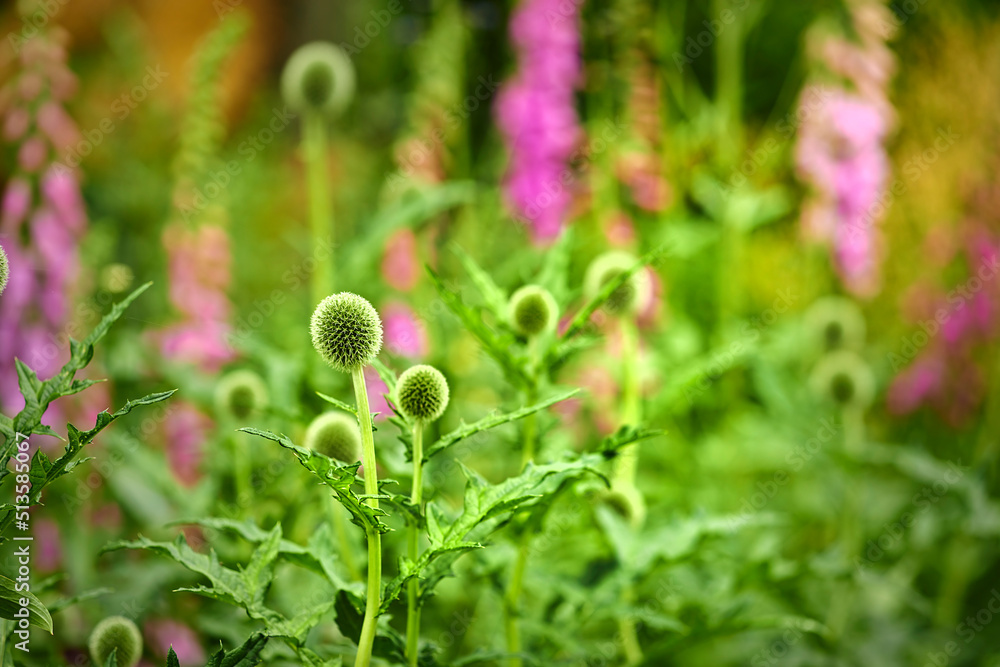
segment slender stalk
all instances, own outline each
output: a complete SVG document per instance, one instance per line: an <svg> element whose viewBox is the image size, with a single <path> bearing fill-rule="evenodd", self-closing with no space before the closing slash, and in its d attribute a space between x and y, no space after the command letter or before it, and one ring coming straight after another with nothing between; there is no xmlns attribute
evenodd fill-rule
<svg viewBox="0 0 1000 667"><path fill-rule="evenodd" d="M858 554L864 528L860 524L860 488L853 485L854 475L849 474L845 480L845 495L841 512L841 526L839 536L844 557L853 566L853 560ZM826 625L830 628L832 636L839 639L845 630L850 619L850 607L854 599L855 590L853 573L837 586L831 601ZM863 410L856 408L847 408L842 411L841 417L844 431L843 440L844 452L850 460L849 466L863 450L865 438Z"/></svg>
<svg viewBox="0 0 1000 667"><path fill-rule="evenodd" d="M329 248L334 248L334 236L333 215L329 185L329 172L327 158L327 131L325 119L318 113L307 113L304 120L303 137L303 146L307 169L309 216L313 247L318 248L321 240ZM317 262L311 278L314 303L318 303L332 292L335 283L332 251L328 253L315 252L313 258Z"/></svg>
<svg viewBox="0 0 1000 667"><path fill-rule="evenodd" d="M526 535L525 539L521 542L511 579L504 601L504 620L508 654L519 654L522 647L519 622L520 610L520 601L529 548L529 542ZM509 667L522 667L524 661L519 657L511 657L508 662Z"/></svg>
<svg viewBox="0 0 1000 667"><path fill-rule="evenodd" d="M415 577L408 582L407 650L407 655L410 667L416 667L418 663L419 649L420 610L418 605L419 585L418 579ZM422 443L423 427L418 420L414 425L412 434L413 452L413 484L411 494L411 501L419 510L422 500L422 465L423 447ZM415 523L409 527L408 543L410 560L415 562L419 556L419 527Z"/></svg>
<svg viewBox="0 0 1000 667"><path fill-rule="evenodd" d="M620 416L621 424L637 426L642 418L639 366L639 336L635 318L627 317L621 320L622 354L623 367L622 382L622 402ZM622 450L616 458L613 482L613 487L632 505L630 509L632 525L638 528L644 518L645 511L642 497L636 486L639 453L638 444L633 443ZM630 614L618 619L619 635L622 641L622 649L628 666L639 664L643 656L634 619ZM627 606L635 600L635 592L632 584L627 583L621 595Z"/></svg>
<svg viewBox="0 0 1000 667"><path fill-rule="evenodd" d="M238 514L241 518L245 513L245 509L251 502L251 471L249 465L251 458L249 449L251 445L249 439L245 438L246 434L238 433L230 438L231 450L233 458L233 470L236 498L236 506Z"/></svg>
<svg viewBox="0 0 1000 667"><path fill-rule="evenodd" d="M381 602L381 536L377 529L369 527L366 531L368 546L368 585L366 606L361 635L358 642L358 651L354 667L366 667L370 665L378 613ZM362 442L362 461L364 468L364 480L366 496L370 496L366 502L373 508L379 508L376 462L371 416L363 370L359 367L352 371Z"/></svg>
<svg viewBox="0 0 1000 667"><path fill-rule="evenodd" d="M507 651L512 654L520 653L522 646L519 621L520 613L520 603L531 535L525 534L522 539L509 585L505 595L503 609ZM523 438L521 471L534 460L537 435L537 427L536 414L531 414L524 418L522 437ZM533 366L537 372L537 346L534 337L528 344ZM526 393L526 404L531 405L537 401L537 389L534 383ZM508 662L509 667L522 667L523 661L518 657L512 657Z"/></svg>

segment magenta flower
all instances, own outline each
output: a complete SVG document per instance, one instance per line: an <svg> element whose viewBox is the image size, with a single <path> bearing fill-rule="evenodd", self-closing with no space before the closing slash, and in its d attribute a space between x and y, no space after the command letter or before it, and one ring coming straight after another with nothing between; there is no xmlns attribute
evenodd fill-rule
<svg viewBox="0 0 1000 667"><path fill-rule="evenodd" d="M578 20L579 4L560 0L525 0L515 12L510 25L510 37L518 53L520 67L516 76L501 89L496 105L497 123L507 142L510 153L510 163L504 185L505 195L516 215L531 225L536 242L550 240L559 234L572 200L569 184L570 169L568 162L581 137L575 106L574 91L582 82Z"/></svg>
<svg viewBox="0 0 1000 667"><path fill-rule="evenodd" d="M168 227L164 233L164 243L167 249L170 282L169 293L171 303L181 316L181 320L159 334L161 350L165 357L198 366L213 371L235 358L235 353L228 342L233 329L229 323L231 307L226 291L230 280L230 261L229 238L222 228L210 225L191 229L178 224Z"/></svg>
<svg viewBox="0 0 1000 667"><path fill-rule="evenodd" d="M66 67L66 53L62 43L64 30L52 28L38 32L18 53L18 73L0 92L5 120L4 139L17 143L18 169L9 181L0 206L0 235L10 263L11 279L0 305L0 408L19 410L24 406L19 392L12 360L20 357L44 379L56 372L69 355L64 333L69 313L68 305L79 278L78 246L86 228L87 220L76 174L51 162L64 141L77 133L75 125L61 105L73 91L75 79ZM52 406L46 420L52 424L59 407ZM42 130L38 133L23 126L26 122ZM35 100L45 96L40 106Z"/></svg>
<svg viewBox="0 0 1000 667"><path fill-rule="evenodd" d="M854 294L870 295L878 286L878 223L885 211L879 201L889 175L888 160L882 143L887 130L886 123L876 108L860 97L838 90L829 90L817 95L825 101L819 109L807 114L801 127L796 152L796 161L800 178L813 186L815 197L803 219L808 237L832 244L835 267L846 288ZM806 99L815 91L807 91L802 98Z"/></svg>
<svg viewBox="0 0 1000 667"><path fill-rule="evenodd" d="M426 333L422 325L417 319L416 314L408 306L401 304L391 304L381 309L385 344L390 353L413 359L426 357L428 345Z"/></svg>

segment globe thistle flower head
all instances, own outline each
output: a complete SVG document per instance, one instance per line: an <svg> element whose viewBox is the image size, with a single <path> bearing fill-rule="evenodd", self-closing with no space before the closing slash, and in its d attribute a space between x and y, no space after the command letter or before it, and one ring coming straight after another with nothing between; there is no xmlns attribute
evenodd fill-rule
<svg viewBox="0 0 1000 667"><path fill-rule="evenodd" d="M350 373L370 363L381 350L383 335L382 323L376 310L367 300L353 293L343 292L327 297L317 307L311 319L311 333L313 345L324 360L338 371Z"/></svg>
<svg viewBox="0 0 1000 667"><path fill-rule="evenodd" d="M0 247L0 294L2 294L7 284L9 277L9 263L6 255L1 245Z"/></svg>
<svg viewBox="0 0 1000 667"><path fill-rule="evenodd" d="M362 445L360 430L356 419L346 413L337 411L331 411L322 414L314 419L307 429L305 437L305 447L333 459L348 463L353 463L361 459Z"/></svg>
<svg viewBox="0 0 1000 667"><path fill-rule="evenodd" d="M864 409L871 405L875 394L875 380L871 369L861 357L849 350L839 350L825 355L816 366L810 378L810 387L819 398L842 407L854 407Z"/></svg>
<svg viewBox="0 0 1000 667"><path fill-rule="evenodd" d="M120 616L112 616L104 619L94 628L89 640L89 649L95 664L103 667L113 651L116 651L116 667L135 667L141 657L143 645L141 634L134 622L127 618Z"/></svg>
<svg viewBox="0 0 1000 667"><path fill-rule="evenodd" d="M302 46L293 53L286 64L281 77L281 90L285 103L293 110L299 112L317 112L327 116L335 116L344 110L352 98L355 85L354 69L350 59L337 45L325 42L312 42Z"/></svg>
<svg viewBox="0 0 1000 667"><path fill-rule="evenodd" d="M508 308L508 317L513 328L521 334L530 337L555 328L558 320L559 310L554 298L548 290L536 285L527 285L517 290L510 298Z"/></svg>
<svg viewBox="0 0 1000 667"><path fill-rule="evenodd" d="M604 310L613 315L634 315L647 306L653 294L651 281L647 272L641 269L635 273L609 296L604 305ZM626 251L613 250L599 256L588 267L584 281L584 291L588 299L594 298L606 284L632 268L638 259Z"/></svg>
<svg viewBox="0 0 1000 667"><path fill-rule="evenodd" d="M423 422L435 421L442 415L449 402L449 389L447 381L441 372L432 366L424 365L417 365L406 370L399 378L396 389L397 405L402 413L408 418Z"/></svg>
<svg viewBox="0 0 1000 667"><path fill-rule="evenodd" d="M217 413L220 417L226 416L241 420L247 419L262 410L268 403L268 389L263 379L256 373L250 370L243 369L227 373L217 385L215 395L215 402Z"/></svg>
<svg viewBox="0 0 1000 667"><path fill-rule="evenodd" d="M848 298L837 296L829 296L818 299L805 312L805 327L811 348L822 353L830 352L841 349L860 351L864 343L866 328L864 317L856 303Z"/></svg>

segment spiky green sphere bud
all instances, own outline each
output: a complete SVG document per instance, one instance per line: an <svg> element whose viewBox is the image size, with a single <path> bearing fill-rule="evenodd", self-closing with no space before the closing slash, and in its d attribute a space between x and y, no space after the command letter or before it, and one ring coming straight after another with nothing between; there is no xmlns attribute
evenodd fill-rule
<svg viewBox="0 0 1000 667"><path fill-rule="evenodd" d="M9 277L9 263L6 255L1 245L0 247L0 294L2 294L7 284Z"/></svg>
<svg viewBox="0 0 1000 667"><path fill-rule="evenodd" d="M875 395L875 379L870 367L860 356L849 350L839 350L825 355L817 364L810 378L810 387L815 394L822 399L843 407L866 408L871 405Z"/></svg>
<svg viewBox="0 0 1000 667"><path fill-rule="evenodd" d="M530 337L555 328L559 314L558 306L554 298L548 290L536 285L527 285L517 290L510 298L508 308L508 315L510 322L514 329L523 335Z"/></svg>
<svg viewBox="0 0 1000 667"><path fill-rule="evenodd" d="M329 411L315 418L308 427L305 436L305 444L306 448L337 460L347 463L353 463L361 459L362 449L361 435L357 421L354 417L345 413L336 411Z"/></svg>
<svg viewBox="0 0 1000 667"><path fill-rule="evenodd" d="M652 296L652 284L646 270L640 269L610 295L604 305L604 310L613 315L633 315L647 306ZM632 268L639 259L627 252L613 249L601 255L590 264L585 275L584 284L585 295L589 299L594 298L606 284Z"/></svg>
<svg viewBox="0 0 1000 667"><path fill-rule="evenodd" d="M317 112L327 116L335 116L344 110L353 96L355 85L354 67L350 59L341 48L331 43L323 42L312 42L302 46L293 53L287 62L281 77L281 92L286 104L296 112Z"/></svg>
<svg viewBox="0 0 1000 667"><path fill-rule="evenodd" d="M804 317L806 334L811 348L822 353L843 349L859 351L863 348L866 328L864 316L855 302L848 298L837 296L829 296L818 299L807 310Z"/></svg>
<svg viewBox="0 0 1000 667"><path fill-rule="evenodd" d="M94 628L89 640L89 647L92 658L97 665L103 667L110 656L113 650L117 650L116 657L116 667L133 667L138 663L142 653L143 644L140 632L134 622L127 618L120 616L112 616L104 619Z"/></svg>
<svg viewBox="0 0 1000 667"><path fill-rule="evenodd" d="M397 404L401 412L410 419L425 422L434 421L442 415L449 402L449 389L447 381L441 372L432 366L424 365L416 365L406 370L399 378L396 389Z"/></svg>
<svg viewBox="0 0 1000 667"><path fill-rule="evenodd" d="M217 413L220 417L231 417L237 420L244 420L254 415L266 407L268 403L268 389L263 379L256 373L250 370L243 369L228 373L222 378L216 388L215 397L215 402Z"/></svg>
<svg viewBox="0 0 1000 667"><path fill-rule="evenodd" d="M367 300L353 293L343 292L326 298L317 307L311 319L311 333L313 345L324 360L334 368L343 372L349 373L370 363L381 350L383 334L382 323L376 310Z"/></svg>

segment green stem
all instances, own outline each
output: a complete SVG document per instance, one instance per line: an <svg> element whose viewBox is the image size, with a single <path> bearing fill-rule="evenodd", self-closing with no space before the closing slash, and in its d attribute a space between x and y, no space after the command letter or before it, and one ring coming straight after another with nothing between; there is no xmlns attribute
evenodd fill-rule
<svg viewBox="0 0 1000 667"><path fill-rule="evenodd" d="M251 444L247 438L241 437L247 434L237 433L230 440L233 459L233 472L236 496L236 506L238 514L241 518L245 513L245 508L252 502L251 479L251 472L249 464L251 459L249 448Z"/></svg>
<svg viewBox="0 0 1000 667"><path fill-rule="evenodd" d="M537 429L536 412L524 417L522 456L520 469L522 472L529 462L533 461L535 454L535 444L537 436ZM530 337L528 344L528 353L533 374L537 379L538 366L538 346L536 337ZM533 378L531 386L526 393L526 405L533 405L537 400L537 380Z"/></svg>
<svg viewBox="0 0 1000 667"><path fill-rule="evenodd" d="M845 479L845 494L840 517L841 521L840 536L841 546L845 561L848 565L846 580L841 582L837 587L831 602L826 623L833 637L839 639L845 630L850 618L850 607L854 599L854 560L858 553L864 527L860 523L860 485L855 485L856 476L849 473ZM863 411L858 408L848 408L842 411L841 416L844 431L843 440L844 453L849 460L848 465L853 467L854 463L863 450L865 440Z"/></svg>
<svg viewBox="0 0 1000 667"><path fill-rule="evenodd" d="M635 318L622 318L620 325L622 341L622 403L620 416L621 424L637 426L642 419L639 362L639 335ZM636 529L642 524L645 516L644 500L636 485L639 454L638 444L634 443L622 449L615 460L613 487L630 506L630 521ZM619 633L627 666L639 664L643 656L634 619L630 613L618 619ZM629 582L621 593L626 607L634 602L635 594L633 587Z"/></svg>
<svg viewBox="0 0 1000 667"><path fill-rule="evenodd" d="M504 619L508 653L520 654L522 647L519 622L520 612L520 601L529 548L529 542L526 535L521 543L509 586L504 601ZM511 657L508 662L509 667L522 667L524 661L519 657Z"/></svg>
<svg viewBox="0 0 1000 667"><path fill-rule="evenodd" d="M420 610L418 605L419 585L419 580L415 577L408 582L407 650L408 659L410 667L416 667L418 663L419 649ZM422 460L423 456L422 435L423 430L421 422L417 421L414 425L412 434L413 452L413 484L411 494L411 502L419 510L422 500ZM415 523L409 527L408 543L410 560L415 563L419 556L419 526Z"/></svg>
<svg viewBox="0 0 1000 667"><path fill-rule="evenodd" d="M620 419L622 425L637 426L642 418L641 411L639 368L639 346L638 331L635 320L631 318L623 318L621 322L622 350L622 404ZM616 458L614 480L615 486L634 488L638 464L638 444L631 444L621 450Z"/></svg>
<svg viewBox="0 0 1000 667"><path fill-rule="evenodd" d="M619 632L622 642L622 649L628 666L637 665L643 660L643 654L639 643L637 631L634 619L630 614L620 618L618 623L619 627ZM623 594L623 597L626 604L630 604L634 603L635 595L633 586L628 585Z"/></svg>
<svg viewBox="0 0 1000 667"><path fill-rule="evenodd" d="M312 248L319 248L321 240L325 246L332 249L334 245L333 213L329 188L329 174L327 156L327 132L325 120L321 115L314 113L307 113L304 120L303 143L307 172L310 227L312 238ZM324 298L332 293L335 283L332 250L328 253L314 252L315 268L312 275L313 303L318 303Z"/></svg>
<svg viewBox="0 0 1000 667"><path fill-rule="evenodd" d="M370 665L377 620L380 605L381 581L381 535L375 527L368 527L366 531L368 546L368 584L366 609L354 667L366 667ZM365 501L373 508L379 508L376 462L371 416L362 366L352 370L352 376L358 410L359 423L362 439L362 460L364 468L365 494L370 497Z"/></svg>

